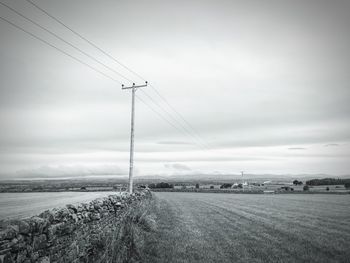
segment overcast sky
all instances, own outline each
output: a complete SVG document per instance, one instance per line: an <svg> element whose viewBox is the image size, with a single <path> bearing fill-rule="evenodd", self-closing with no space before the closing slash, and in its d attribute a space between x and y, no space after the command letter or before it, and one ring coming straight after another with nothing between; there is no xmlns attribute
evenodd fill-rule
<svg viewBox="0 0 350 263"><path fill-rule="evenodd" d="M74 1L32 0L38 5L62 21L149 81L192 126L208 149L204 151L196 139L182 131L182 127L167 115L167 123L140 101L136 103L135 166L137 175L209 174L238 173L243 170L248 173L265 174L327 173L333 175L349 174L350 162L350 50L350 1L297 0L281 1L242 0L216 1L163 1ZM0 178L54 178L87 176L126 175L128 168L131 92L121 90L121 86L0 19ZM128 78L139 84L144 81L132 74L24 0L0 0L27 16ZM0 15L126 85L131 83L1 5ZM166 111L177 116L149 86L143 90L155 101L150 100L143 92L137 91L138 96L158 112Z"/></svg>

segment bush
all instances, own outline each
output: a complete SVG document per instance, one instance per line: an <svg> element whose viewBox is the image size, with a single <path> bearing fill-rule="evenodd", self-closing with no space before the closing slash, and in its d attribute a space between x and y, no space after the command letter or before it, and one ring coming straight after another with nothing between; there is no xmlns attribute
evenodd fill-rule
<svg viewBox="0 0 350 263"><path fill-rule="evenodd" d="M329 191L331 189L328 187L326 187L326 191Z"/></svg>
<svg viewBox="0 0 350 263"><path fill-rule="evenodd" d="M344 186L346 189L350 189L350 182L348 182L344 184Z"/></svg>
<svg viewBox="0 0 350 263"><path fill-rule="evenodd" d="M304 183L302 181L294 180L293 183L293 185L301 185Z"/></svg>
<svg viewBox="0 0 350 263"><path fill-rule="evenodd" d="M230 188L233 186L231 185L233 184L225 183L219 187L221 188L219 189L223 189Z"/></svg>
<svg viewBox="0 0 350 263"><path fill-rule="evenodd" d="M198 182L195 186L196 189L199 189L199 185Z"/></svg>
<svg viewBox="0 0 350 263"><path fill-rule="evenodd" d="M306 184L303 188L304 191L308 191L309 190L309 186L307 185Z"/></svg>
<svg viewBox="0 0 350 263"><path fill-rule="evenodd" d="M213 184L211 187L210 185L210 189L214 189L214 188Z"/></svg>

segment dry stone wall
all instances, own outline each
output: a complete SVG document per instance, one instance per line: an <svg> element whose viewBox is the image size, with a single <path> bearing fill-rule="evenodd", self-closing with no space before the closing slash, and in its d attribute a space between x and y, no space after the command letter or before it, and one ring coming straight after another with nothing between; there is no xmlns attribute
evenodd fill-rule
<svg viewBox="0 0 350 263"><path fill-rule="evenodd" d="M110 247L118 229L120 228L121 220L127 211L129 206L151 196L149 191L135 192L133 195L125 196L112 195L107 197L94 200L89 203L77 205L66 205L66 207L58 209L48 210L35 217L18 220L9 220L1 222L0 237L0 263L27 263L38 262L42 263L57 262L108 262L109 254L113 252L113 248Z"/></svg>

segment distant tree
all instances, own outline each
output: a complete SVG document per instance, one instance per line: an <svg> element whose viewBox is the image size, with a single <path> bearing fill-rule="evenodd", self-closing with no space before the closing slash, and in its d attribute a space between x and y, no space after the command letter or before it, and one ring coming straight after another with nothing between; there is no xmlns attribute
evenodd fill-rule
<svg viewBox="0 0 350 263"><path fill-rule="evenodd" d="M294 191L294 188L290 188L291 191Z"/></svg>
<svg viewBox="0 0 350 263"><path fill-rule="evenodd" d="M302 181L294 180L293 183L293 185L301 185L304 183Z"/></svg>
<svg viewBox="0 0 350 263"><path fill-rule="evenodd" d="M240 185L239 183L237 187L242 189L243 188L243 184L240 183Z"/></svg>
<svg viewBox="0 0 350 263"><path fill-rule="evenodd" d="M328 187L326 187L326 191L329 191L331 189Z"/></svg>
<svg viewBox="0 0 350 263"><path fill-rule="evenodd" d="M86 187L84 186L79 189L83 190L86 190Z"/></svg>
<svg viewBox="0 0 350 263"><path fill-rule="evenodd" d="M221 185L220 188L221 189L231 188L232 186L233 185L229 183L225 183Z"/></svg>
<svg viewBox="0 0 350 263"><path fill-rule="evenodd" d="M199 189L199 185L200 184L196 183L195 188L198 189Z"/></svg>
<svg viewBox="0 0 350 263"><path fill-rule="evenodd" d="M304 191L308 191L309 190L309 186L308 185L304 185L303 189Z"/></svg>
<svg viewBox="0 0 350 263"><path fill-rule="evenodd" d="M154 183L150 183L152 184L149 184L149 188L153 189L157 187L156 186Z"/></svg>
<svg viewBox="0 0 350 263"><path fill-rule="evenodd" d="M214 189L214 186L212 185L211 184L210 189Z"/></svg>
<svg viewBox="0 0 350 263"><path fill-rule="evenodd" d="M155 184L153 183L149 184L149 186L148 187L152 189L157 188L174 188L174 185L172 184L170 184L163 182Z"/></svg>
<svg viewBox="0 0 350 263"><path fill-rule="evenodd" d="M157 183L156 186L156 188L170 188L168 184L169 183L162 182L161 183Z"/></svg>
<svg viewBox="0 0 350 263"><path fill-rule="evenodd" d="M350 182L346 182L344 185L344 186L346 189L350 189Z"/></svg>

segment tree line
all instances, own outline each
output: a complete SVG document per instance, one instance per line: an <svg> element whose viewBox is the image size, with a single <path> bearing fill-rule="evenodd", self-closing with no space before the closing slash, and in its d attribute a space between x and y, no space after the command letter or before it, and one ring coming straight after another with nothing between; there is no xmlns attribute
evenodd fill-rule
<svg viewBox="0 0 350 263"><path fill-rule="evenodd" d="M306 180L306 184L311 186L326 185L345 185L345 187L349 188L350 186L350 179L341 179L329 178L326 178L322 179L314 179L307 181Z"/></svg>
<svg viewBox="0 0 350 263"><path fill-rule="evenodd" d="M157 188L174 188L174 185L173 184L165 183L166 182L163 182L159 183L152 183L147 186L152 189Z"/></svg>

